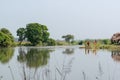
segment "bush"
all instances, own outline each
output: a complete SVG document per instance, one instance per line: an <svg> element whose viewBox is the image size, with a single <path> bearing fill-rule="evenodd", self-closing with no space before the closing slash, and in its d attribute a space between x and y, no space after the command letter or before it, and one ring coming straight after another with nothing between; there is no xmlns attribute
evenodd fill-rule
<svg viewBox="0 0 120 80"><path fill-rule="evenodd" d="M56 45L56 41L54 39L50 38L49 40L48 38L47 45L50 46L55 46Z"/></svg>
<svg viewBox="0 0 120 80"><path fill-rule="evenodd" d="M105 39L101 41L103 42L102 43L106 45L111 44L111 41L109 39Z"/></svg>
<svg viewBox="0 0 120 80"><path fill-rule="evenodd" d="M83 44L83 41L79 41L78 44L81 45Z"/></svg>
<svg viewBox="0 0 120 80"><path fill-rule="evenodd" d="M12 46L13 42L13 41L10 37L10 36L1 32L0 33L0 47L7 47Z"/></svg>

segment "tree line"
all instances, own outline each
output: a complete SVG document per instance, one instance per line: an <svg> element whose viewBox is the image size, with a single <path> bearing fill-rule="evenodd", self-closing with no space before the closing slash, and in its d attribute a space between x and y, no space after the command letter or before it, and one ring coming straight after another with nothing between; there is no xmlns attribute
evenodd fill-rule
<svg viewBox="0 0 120 80"><path fill-rule="evenodd" d="M50 38L50 32L49 34L48 29L46 25L44 25L37 23L30 23L28 24L24 27L22 27L18 28L16 32L18 37L19 37L18 40L19 44L17 45L22 45L22 43L26 41L25 45L36 46L47 46L62 45L75 45L73 44L81 45L85 43L87 41L94 41L92 40L86 40L88 39L84 40L76 41L74 39L74 35L70 34L64 35L60 37L64 39L64 42L62 39L61 41L53 39L54 38ZM0 31L0 47L6 47L13 46L15 45L14 38L10 31L9 30L5 28L1 28ZM100 40L96 40L98 41L102 44L110 44L110 39L98 39Z"/></svg>
<svg viewBox="0 0 120 80"><path fill-rule="evenodd" d="M27 43L24 44L26 45L30 45L35 46L39 45L37 46L53 46L57 44L59 44L59 42L58 42L52 38L50 38L50 32L49 34L48 29L46 25L44 25L37 23L30 23L28 24L27 24L25 28L23 27L18 28L16 32L18 37L18 40L19 44L17 45L22 45L22 43L26 41ZM9 30L5 28L1 28L0 31L0 47L6 47L13 46L15 45L14 40L14 38L12 34ZM73 42L74 38L74 36L70 34L67 35L62 36L62 38L64 38L66 42L70 44L71 43ZM62 43L63 45L65 44L63 43Z"/></svg>

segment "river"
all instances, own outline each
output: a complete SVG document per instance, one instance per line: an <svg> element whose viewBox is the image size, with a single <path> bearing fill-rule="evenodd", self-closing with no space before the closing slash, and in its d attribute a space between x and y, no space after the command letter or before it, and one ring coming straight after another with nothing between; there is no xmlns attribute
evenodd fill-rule
<svg viewBox="0 0 120 80"><path fill-rule="evenodd" d="M79 46L57 46L55 47L24 47L6 48L0 49L0 80L119 80L120 78L120 52L118 51L100 50L96 50L80 49Z"/></svg>

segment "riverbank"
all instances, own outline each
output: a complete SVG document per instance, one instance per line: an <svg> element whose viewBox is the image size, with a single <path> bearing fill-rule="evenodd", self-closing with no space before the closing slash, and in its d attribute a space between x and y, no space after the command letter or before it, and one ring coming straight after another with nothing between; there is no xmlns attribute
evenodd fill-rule
<svg viewBox="0 0 120 80"><path fill-rule="evenodd" d="M115 50L120 50L120 45L103 45L105 44L97 46L97 49L102 49ZM95 49L95 48L91 46L89 47L85 47L84 45L79 47L80 48L84 48Z"/></svg>
<svg viewBox="0 0 120 80"><path fill-rule="evenodd" d="M103 49L116 50L120 50L120 45L100 45L99 49Z"/></svg>

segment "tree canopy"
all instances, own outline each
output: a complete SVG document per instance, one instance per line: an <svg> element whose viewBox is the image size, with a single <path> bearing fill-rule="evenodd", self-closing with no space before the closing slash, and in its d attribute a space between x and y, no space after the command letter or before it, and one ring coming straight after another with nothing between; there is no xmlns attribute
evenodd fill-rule
<svg viewBox="0 0 120 80"><path fill-rule="evenodd" d="M17 36L19 36L18 42L19 40L20 42L20 46L22 42L25 38L25 34L26 30L25 28L19 28L17 31Z"/></svg>
<svg viewBox="0 0 120 80"><path fill-rule="evenodd" d="M70 43L71 42L74 40L74 36L70 34L67 35L62 36L62 38L64 38L66 42Z"/></svg>
<svg viewBox="0 0 120 80"><path fill-rule="evenodd" d="M5 28L1 28L3 29L0 29L0 47L5 47L12 46L13 42L14 42L14 38L9 30Z"/></svg>
<svg viewBox="0 0 120 80"><path fill-rule="evenodd" d="M47 26L39 24L40 23L30 23L26 25L26 28L19 28L17 31L17 36L19 36L19 41L22 42L26 37L27 39L27 41L32 42L30 43L34 46L39 45L54 45L55 41L54 43L55 40L54 40L50 38L49 39L50 33L49 34L48 30Z"/></svg>
<svg viewBox="0 0 120 80"><path fill-rule="evenodd" d="M34 45L40 44L44 42L46 42L49 37L49 32L46 31L48 31L47 27L38 23L29 23L31 24L27 24L26 29L26 36L28 40L29 41Z"/></svg>

